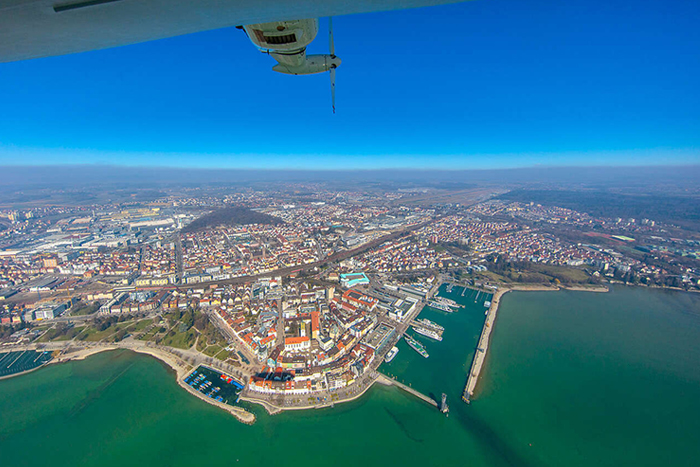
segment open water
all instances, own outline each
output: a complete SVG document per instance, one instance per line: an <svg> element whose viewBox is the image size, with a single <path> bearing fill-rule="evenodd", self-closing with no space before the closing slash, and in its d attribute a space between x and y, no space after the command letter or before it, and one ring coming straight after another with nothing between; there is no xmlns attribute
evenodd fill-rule
<svg viewBox="0 0 700 467"><path fill-rule="evenodd" d="M376 386L360 400L331 408L269 416L254 406L258 421L252 427L238 423L232 416L189 395L176 384L173 373L155 359L125 351L98 354L83 361L49 366L29 374L0 381L0 464L11 466L113 466L132 465L171 466L236 465L346 466L365 465L442 466L698 465L700 448L700 297L688 294L622 287L608 294L580 292L512 292L503 297L486 365L474 401L469 407L459 399L484 317L484 306L456 288L449 297L462 299L468 307L452 315L428 309L421 315L446 326L443 343L418 336L431 355L425 360L401 341L396 359L381 370L426 393L447 393L451 409L449 418L396 388Z"/></svg>

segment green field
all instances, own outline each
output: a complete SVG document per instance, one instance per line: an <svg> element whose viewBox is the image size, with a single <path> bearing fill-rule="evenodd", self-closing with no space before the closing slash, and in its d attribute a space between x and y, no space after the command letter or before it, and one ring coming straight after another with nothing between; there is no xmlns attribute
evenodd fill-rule
<svg viewBox="0 0 700 467"><path fill-rule="evenodd" d="M213 357L219 353L223 350L221 346L217 345L210 345L205 349L203 353L206 355Z"/></svg>
<svg viewBox="0 0 700 467"><path fill-rule="evenodd" d="M126 329L129 333L139 332L144 330L145 329L153 323L153 319L143 319L134 323Z"/></svg>
<svg viewBox="0 0 700 467"><path fill-rule="evenodd" d="M174 347L182 349L189 349L194 344L196 337L196 332L193 328L183 332L176 332L172 330L162 338L163 339L159 342L163 345Z"/></svg>
<svg viewBox="0 0 700 467"><path fill-rule="evenodd" d="M490 270L476 273L476 276L494 282L506 283L560 284L584 284L592 282L590 276L583 270L573 267L561 266L533 263L526 263L525 266L519 265L510 266L496 271Z"/></svg>

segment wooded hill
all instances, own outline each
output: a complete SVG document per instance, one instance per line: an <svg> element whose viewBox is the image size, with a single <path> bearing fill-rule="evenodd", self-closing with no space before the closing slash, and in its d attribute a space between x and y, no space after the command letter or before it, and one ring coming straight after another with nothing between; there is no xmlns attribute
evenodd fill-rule
<svg viewBox="0 0 700 467"><path fill-rule="evenodd" d="M227 226L257 224L277 225L285 223L281 219L264 213L257 212L245 207L227 207L216 210L197 219L184 228L182 232L190 233L202 230L206 228L223 225Z"/></svg>

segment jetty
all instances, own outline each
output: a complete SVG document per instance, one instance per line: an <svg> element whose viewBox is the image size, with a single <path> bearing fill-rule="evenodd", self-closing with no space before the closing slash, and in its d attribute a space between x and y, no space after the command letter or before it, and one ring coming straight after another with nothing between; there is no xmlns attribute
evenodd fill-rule
<svg viewBox="0 0 700 467"><path fill-rule="evenodd" d="M377 379L379 383L389 386L389 385L393 385L399 388L433 406L438 408L438 404L435 400L408 386L392 378L380 373Z"/></svg>
<svg viewBox="0 0 700 467"><path fill-rule="evenodd" d="M501 296L506 293L509 289L500 289L494 294L489 308L487 311L485 320L472 363L465 387L463 393L462 398L464 402L469 403L474 393L475 389L488 349L490 341L490 336L494 326Z"/></svg>

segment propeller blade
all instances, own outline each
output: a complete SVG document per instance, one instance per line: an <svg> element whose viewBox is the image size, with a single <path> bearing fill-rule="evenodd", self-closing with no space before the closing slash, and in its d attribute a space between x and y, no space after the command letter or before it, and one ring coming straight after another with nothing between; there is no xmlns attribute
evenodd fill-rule
<svg viewBox="0 0 700 467"><path fill-rule="evenodd" d="M333 57L335 55L334 50L334 43L333 32L332 17L329 17L329 47L330 53Z"/></svg>
<svg viewBox="0 0 700 467"><path fill-rule="evenodd" d="M332 104L333 113L335 113L335 73L336 69L335 67L331 67L329 71L330 71L331 88Z"/></svg>

